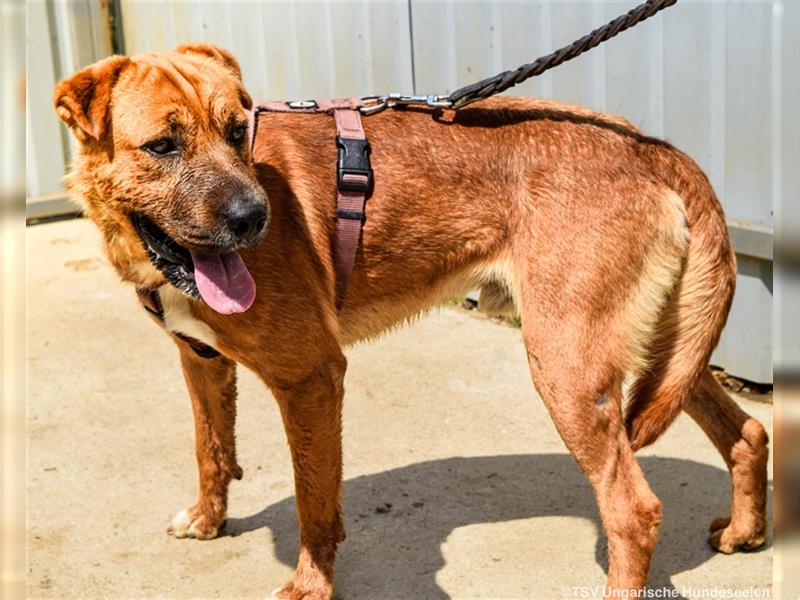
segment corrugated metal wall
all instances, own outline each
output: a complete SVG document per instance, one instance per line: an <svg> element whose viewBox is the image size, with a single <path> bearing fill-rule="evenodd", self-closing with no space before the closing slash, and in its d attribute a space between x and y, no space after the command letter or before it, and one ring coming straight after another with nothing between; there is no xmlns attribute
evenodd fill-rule
<svg viewBox="0 0 800 600"><path fill-rule="evenodd" d="M27 7L28 25L27 47L28 53L28 68L26 120L27 134L27 193L29 197L54 194L63 188L61 182L74 142L56 118L53 108L53 89L60 79L89 64L113 53L108 22L108 2L79 1L75 2L30 2Z"/></svg>
<svg viewBox="0 0 800 600"><path fill-rule="evenodd" d="M383 3L356 2L324 3L161 3L129 2L121 2L127 53L172 49L179 43L190 40L214 43L231 50L240 61L246 86L254 98L263 99L313 97L324 98L366 94L373 90L412 89L412 62L409 21L409 5L405 2Z"/></svg>
<svg viewBox="0 0 800 600"><path fill-rule="evenodd" d="M587 54L513 90L515 94L548 97L622 115L649 134L665 137L695 158L707 172L726 208L740 263L738 290L728 327L713 360L736 375L758 381L771 381L772 247L772 205L778 198L800 197L798 178L798 64L796 37L800 27L800 7L795 1L682 2ZM257 99L289 99L318 98L390 92L441 93L529 61L569 42L639 3L635 1L581 2L424 2L415 0L376 3L336 2L257 3L221 2L166 3L121 0L121 9L126 53L170 49L184 41L207 41L232 50L241 61L246 86ZM64 168L57 158L49 165L34 154L38 168L34 189L44 191Z"/></svg>

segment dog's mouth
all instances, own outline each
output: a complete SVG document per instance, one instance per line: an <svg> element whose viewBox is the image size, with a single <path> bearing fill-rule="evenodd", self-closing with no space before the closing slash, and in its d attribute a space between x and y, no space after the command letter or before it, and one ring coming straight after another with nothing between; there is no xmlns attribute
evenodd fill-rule
<svg viewBox="0 0 800 600"><path fill-rule="evenodd" d="M131 217L131 221L142 242L150 260L172 285L191 298L198 299L202 298L212 309L222 314L229 314L246 311L252 304L255 298L255 282L241 258L235 249L201 250L193 250L183 247L150 219L142 214L134 213Z"/></svg>

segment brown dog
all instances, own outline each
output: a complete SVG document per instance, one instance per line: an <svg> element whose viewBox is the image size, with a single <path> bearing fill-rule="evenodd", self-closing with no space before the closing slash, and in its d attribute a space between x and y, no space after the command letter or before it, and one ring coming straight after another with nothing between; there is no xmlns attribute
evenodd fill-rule
<svg viewBox="0 0 800 600"><path fill-rule="evenodd" d="M235 59L223 50L195 44L172 52L107 58L57 85L55 109L82 144L68 184L103 234L106 254L123 279L141 288L158 288L167 330L211 345L222 355L203 359L175 334L194 412L201 492L197 504L175 516L170 531L177 537L213 538L224 521L229 480L241 477L234 446L236 363L255 371L274 393L281 411L293 459L302 546L296 573L277 593L280 598L331 598L336 547L344 538L341 510L341 412L345 367L344 346L378 333L466 290L483 285L490 308L514 305L520 314L533 380L567 446L594 488L609 546L608 589L642 589L661 520L661 504L647 485L633 452L654 441L683 409L698 422L724 457L732 475L733 501L730 517L712 522L710 544L725 553L765 543L767 438L764 428L737 407L706 369L731 304L736 271L722 210L705 176L691 160L664 142L644 136L624 120L550 102L500 97L457 112L435 109L386 111L363 118L376 175L354 273L342 311L334 306L335 126L328 115L271 114L263 118L252 154L246 142L246 112L252 106Z"/></svg>

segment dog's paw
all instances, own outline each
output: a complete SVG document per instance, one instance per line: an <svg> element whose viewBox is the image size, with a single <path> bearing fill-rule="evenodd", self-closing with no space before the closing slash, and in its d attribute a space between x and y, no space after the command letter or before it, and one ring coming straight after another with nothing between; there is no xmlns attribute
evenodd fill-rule
<svg viewBox="0 0 800 600"><path fill-rule="evenodd" d="M294 578L272 592L270 598L281 600L331 600L333 596L333 590L331 586L327 585L317 586L308 585L312 582L305 582L305 586L295 582L299 579Z"/></svg>
<svg viewBox="0 0 800 600"><path fill-rule="evenodd" d="M201 540L208 540L217 537L221 525L216 525L207 517L198 510L193 508L181 511L174 516L167 529L167 533L177 538L193 538Z"/></svg>
<svg viewBox="0 0 800 600"><path fill-rule="evenodd" d="M727 554L743 551L755 550L765 544L767 540L766 527L762 524L754 522L748 527L736 527L729 517L718 517L712 521L709 527L709 543L715 550Z"/></svg>

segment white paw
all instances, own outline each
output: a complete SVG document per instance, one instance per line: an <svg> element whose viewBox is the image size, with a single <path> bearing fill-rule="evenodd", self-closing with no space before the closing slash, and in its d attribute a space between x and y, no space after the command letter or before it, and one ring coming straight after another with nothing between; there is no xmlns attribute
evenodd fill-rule
<svg viewBox="0 0 800 600"><path fill-rule="evenodd" d="M218 527L209 528L202 526L203 519L202 515L194 519L191 519L187 510L182 510L173 517L166 532L177 538L193 538L203 540L214 539L218 534Z"/></svg>

